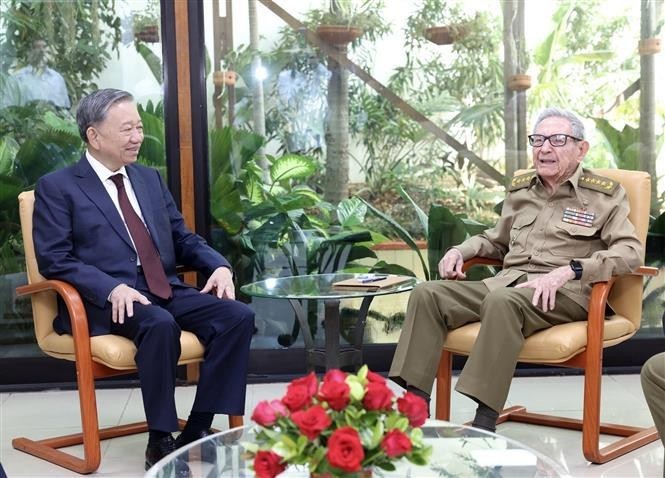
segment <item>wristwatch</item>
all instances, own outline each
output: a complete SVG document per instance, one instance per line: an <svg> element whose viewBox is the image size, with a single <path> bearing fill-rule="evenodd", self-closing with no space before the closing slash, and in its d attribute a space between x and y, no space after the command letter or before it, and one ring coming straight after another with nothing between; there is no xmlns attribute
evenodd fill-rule
<svg viewBox="0 0 665 478"><path fill-rule="evenodd" d="M573 271L575 274L574 280L578 280L582 277L583 271L583 269L582 264L578 261L574 259L570 261L570 266Z"/></svg>

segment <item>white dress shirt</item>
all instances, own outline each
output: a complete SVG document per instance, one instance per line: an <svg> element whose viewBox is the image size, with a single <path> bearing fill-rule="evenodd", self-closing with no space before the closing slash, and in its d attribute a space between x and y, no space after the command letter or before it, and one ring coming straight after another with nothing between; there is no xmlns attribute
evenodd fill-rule
<svg viewBox="0 0 665 478"><path fill-rule="evenodd" d="M142 222L145 223L139 204L124 166L115 172L110 170L97 160L86 150L86 158L104 186L124 223L133 246L136 251L131 233L130 233L120 207L118 197L118 190L115 184L109 177L122 173L124 186L130 203ZM137 265L140 265L140 260L137 253Z"/></svg>

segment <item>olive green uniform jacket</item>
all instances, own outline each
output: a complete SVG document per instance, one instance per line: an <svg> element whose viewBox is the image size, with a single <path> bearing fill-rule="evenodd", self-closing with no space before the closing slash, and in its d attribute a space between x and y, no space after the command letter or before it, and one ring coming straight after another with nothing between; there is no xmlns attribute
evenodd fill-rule
<svg viewBox="0 0 665 478"><path fill-rule="evenodd" d="M550 196L535 172L513 178L498 222L495 227L469 239L457 247L465 260L477 256L503 260L503 270L493 277L483 281L490 290L510 285L526 274L528 281L570 263L571 259L577 260L584 266L580 281L571 280L559 291L587 310L592 284L608 280L613 275L629 273L641 265L644 255L643 246L636 236L634 227L628 219L629 206L625 191L619 183L590 173L581 167Z"/></svg>

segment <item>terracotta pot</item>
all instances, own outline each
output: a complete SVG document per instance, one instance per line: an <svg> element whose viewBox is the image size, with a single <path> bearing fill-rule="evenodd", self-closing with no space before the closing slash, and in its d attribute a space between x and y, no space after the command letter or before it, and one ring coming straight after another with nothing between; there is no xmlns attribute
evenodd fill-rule
<svg viewBox="0 0 665 478"><path fill-rule="evenodd" d="M524 91L531 87L531 79L530 75L522 74L514 75L508 78L508 89L515 91Z"/></svg>
<svg viewBox="0 0 665 478"><path fill-rule="evenodd" d="M646 38L648 39L643 39L639 41L638 46L638 51L640 55L644 55L660 53L661 49L661 42L660 38Z"/></svg>
<svg viewBox="0 0 665 478"><path fill-rule="evenodd" d="M236 82L237 78L237 73L233 71L213 71L213 82L215 86L220 87L223 85L233 86Z"/></svg>
<svg viewBox="0 0 665 478"><path fill-rule="evenodd" d="M354 26L346 25L319 25L316 30L318 36L327 42L334 45L346 45L362 35L363 31L362 29Z"/></svg>
<svg viewBox="0 0 665 478"><path fill-rule="evenodd" d="M438 45L444 45L451 44L462 39L468 35L468 29L462 25L452 25L450 26L436 26L425 29L424 34L428 40Z"/></svg>
<svg viewBox="0 0 665 478"><path fill-rule="evenodd" d="M155 43L160 41L159 34L159 30L157 26L147 26L138 31L135 32L135 37L140 40L149 43Z"/></svg>

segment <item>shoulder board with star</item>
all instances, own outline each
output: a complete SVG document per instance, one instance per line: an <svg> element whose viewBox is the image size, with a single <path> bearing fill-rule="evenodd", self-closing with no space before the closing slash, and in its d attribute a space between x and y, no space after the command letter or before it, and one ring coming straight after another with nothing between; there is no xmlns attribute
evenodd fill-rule
<svg viewBox="0 0 665 478"><path fill-rule="evenodd" d="M612 195L619 186L618 182L608 178L586 172L580 175L578 186L601 192L608 195Z"/></svg>
<svg viewBox="0 0 665 478"><path fill-rule="evenodd" d="M528 187L532 179L536 177L536 171L514 176L510 182L508 190L510 192L523 188Z"/></svg>

